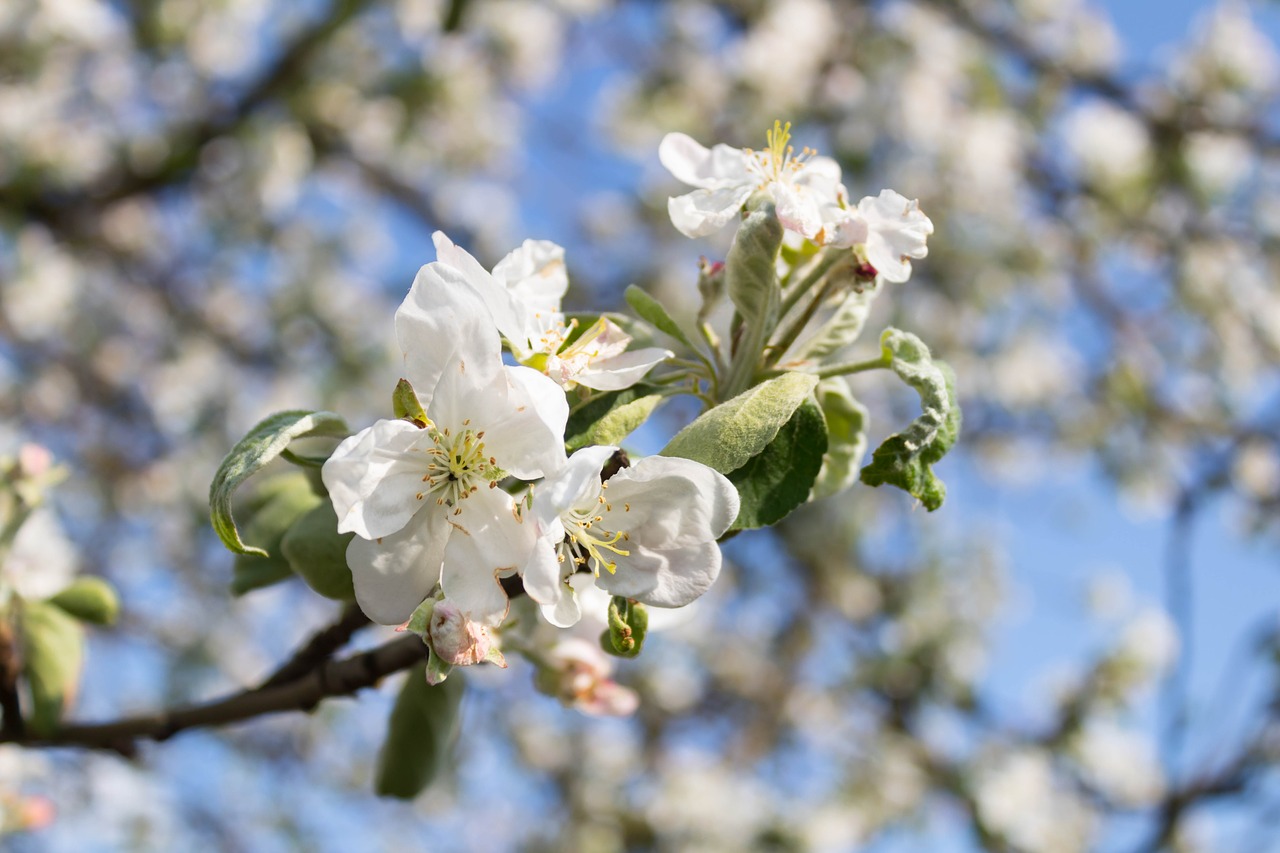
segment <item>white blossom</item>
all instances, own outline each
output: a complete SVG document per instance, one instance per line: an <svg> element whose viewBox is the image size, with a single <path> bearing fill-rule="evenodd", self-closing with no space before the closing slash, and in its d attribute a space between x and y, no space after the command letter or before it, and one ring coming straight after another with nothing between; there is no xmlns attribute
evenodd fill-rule
<svg viewBox="0 0 1280 853"><path fill-rule="evenodd" d="M567 288L563 248L552 242L528 240L501 260L490 274L479 262L440 231L432 235L440 262L453 268L484 303L518 361L537 367L568 390L579 384L598 390L619 390L635 384L655 365L674 354L660 347L626 351L632 339L613 322L603 317L565 346L574 329L560 310L561 300Z"/></svg>
<svg viewBox="0 0 1280 853"><path fill-rule="evenodd" d="M675 227L690 238L706 236L727 225L756 191L765 192L775 203L778 217L785 228L812 240L818 239L823 227L822 208L836 202L841 174L838 163L805 147L797 156L788 144L790 124L776 123L767 135L769 148L760 152L718 144L709 150L682 132L666 134L659 146L659 159L678 180L697 188L692 192L668 199L668 212Z"/></svg>
<svg viewBox="0 0 1280 853"><path fill-rule="evenodd" d="M588 714L600 716L626 716L634 713L639 703L639 697L634 691L611 680L615 662L596 643L576 637L570 637L556 644L546 654L547 662L552 665L544 668L539 677L541 687L569 706Z"/></svg>
<svg viewBox="0 0 1280 853"><path fill-rule="evenodd" d="M656 456L644 458L601 483L601 470L617 448L597 445L577 451L563 470L535 488L532 512L539 525L539 542L524 576L525 589L549 621L563 628L577 623L582 613L567 579L583 567L594 573L598 585L608 592L659 607L683 607L707 590L719 574L722 557L716 539L726 531L738 513L739 499L735 488L725 477L707 466L689 460Z"/></svg>
<svg viewBox="0 0 1280 853"><path fill-rule="evenodd" d="M429 419L425 427L406 420L383 420L341 442L321 472L339 518L338 531L357 533L347 550L359 605L375 621L387 624L403 623L439 581L446 595L477 620L494 625L504 617L508 603L498 579L519 569L534 546L534 526L523 521L510 494L495 486L505 474L532 481L552 473L564 464L563 433L569 412L562 389L536 370L502 363L499 337L486 310L453 267L437 263L423 267L396 315L396 333L405 357L405 369Z"/></svg>

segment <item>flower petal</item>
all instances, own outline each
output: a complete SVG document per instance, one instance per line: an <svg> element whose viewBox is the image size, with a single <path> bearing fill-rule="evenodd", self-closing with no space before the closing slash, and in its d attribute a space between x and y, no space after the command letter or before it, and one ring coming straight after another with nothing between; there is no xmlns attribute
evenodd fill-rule
<svg viewBox="0 0 1280 853"><path fill-rule="evenodd" d="M681 196L668 198L668 211L673 224L683 234L692 238L707 236L719 230L735 217L755 188L752 184L746 183L715 189L699 189Z"/></svg>
<svg viewBox="0 0 1280 853"><path fill-rule="evenodd" d="M927 256L927 238L934 230L931 220L920 210L916 201L907 199L893 190L885 189L876 198L866 197L859 202L858 211L867 222L869 233L866 243L867 259L886 280L897 283L907 282L911 273L910 258L923 258Z"/></svg>
<svg viewBox="0 0 1280 853"><path fill-rule="evenodd" d="M432 507L422 512L400 531L377 540L364 539L358 536L352 540L346 551L347 562L352 571L357 603L368 617L379 624L394 625L404 623L440 579L442 562L451 529L444 514Z"/></svg>
<svg viewBox="0 0 1280 853"><path fill-rule="evenodd" d="M742 183L750 180L747 164L747 155L741 150L720 143L709 150L684 133L668 133L659 144L659 160L672 175L685 184L701 188L713 188L728 183Z"/></svg>
<svg viewBox="0 0 1280 853"><path fill-rule="evenodd" d="M612 594L624 596L657 607L681 607L687 605L704 593L714 582L720 572L722 557L718 544L712 540L665 550L652 550L638 544L632 544L630 556L617 556L617 568L615 573L602 572L596 580L597 585Z"/></svg>
<svg viewBox="0 0 1280 853"><path fill-rule="evenodd" d="M558 560L556 551L549 539L543 539L538 544L523 573L524 589L531 599L538 603L544 618L557 627L567 628L577 623L582 616L574 591L565 578L565 572L574 570L571 564L568 568Z"/></svg>
<svg viewBox="0 0 1280 853"><path fill-rule="evenodd" d="M675 356L672 351L656 348L645 348L590 362L588 368L574 375L572 380L591 389L608 391L628 388L641 380L648 371L664 360Z"/></svg>
<svg viewBox="0 0 1280 853"><path fill-rule="evenodd" d="M434 446L429 433L404 420L380 420L370 427L346 439L338 446L322 468L322 478L338 517L338 532L343 533L353 532L366 539L374 539L400 531L423 504L416 496L423 489L422 477L428 466L429 459L426 451Z"/></svg>
<svg viewBox="0 0 1280 853"><path fill-rule="evenodd" d="M451 266L437 262L421 267L408 294L396 313L395 324L397 339L404 354L406 376L414 386L424 407L429 408L437 384L446 367L461 365L472 384L484 388L495 380L502 365L500 339L491 314L463 273Z"/></svg>
<svg viewBox="0 0 1280 853"><path fill-rule="evenodd" d="M514 498L500 489L481 489L460 503L461 514L446 516L453 529L445 555L442 579L443 591L475 620L496 626L505 617L509 604L498 578L524 569L533 554L537 531L535 525L516 516Z"/></svg>
<svg viewBox="0 0 1280 853"><path fill-rule="evenodd" d="M580 449L573 454L562 469L535 487L533 511L538 520L548 527L564 512L574 507L594 503L601 492L601 473L604 466L617 450L614 446L595 445Z"/></svg>
<svg viewBox="0 0 1280 853"><path fill-rule="evenodd" d="M568 415L568 403L563 389L548 377L530 367L505 367L505 374L509 384L505 398L499 407L496 398L477 397L468 416L485 430L485 444L496 459L499 467L520 479L531 480L545 476L561 468L566 462L564 447L564 433Z"/></svg>
<svg viewBox="0 0 1280 853"><path fill-rule="evenodd" d="M523 244L505 257L494 267L493 278L510 292L517 303L527 312L531 314L535 312L556 313L560 312L561 300L568 287L563 248L552 241L525 240Z"/></svg>
<svg viewBox="0 0 1280 853"><path fill-rule="evenodd" d="M722 475L705 465L686 459L651 456L640 460L632 466L621 471L609 480L608 505L603 512L602 529L625 530L634 542L649 548L667 549L715 539L722 535L737 516L739 509L739 497L735 487Z"/></svg>

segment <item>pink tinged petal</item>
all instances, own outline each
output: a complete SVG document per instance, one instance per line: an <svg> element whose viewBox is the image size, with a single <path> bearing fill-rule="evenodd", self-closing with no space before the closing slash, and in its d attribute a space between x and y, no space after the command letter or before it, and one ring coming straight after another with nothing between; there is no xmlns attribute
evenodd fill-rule
<svg viewBox="0 0 1280 853"><path fill-rule="evenodd" d="M867 259L886 280L897 283L906 282L912 273L909 258L923 258L927 256L927 237L933 233L933 223L919 208L916 200L909 200L892 190L883 190L878 197L866 197L859 202L858 210L866 221L870 232L866 244Z"/></svg>
<svg viewBox="0 0 1280 853"><path fill-rule="evenodd" d="M564 259L564 248L550 241L525 240L521 246L507 255L494 268L492 277L513 295L516 303L528 313L557 314L560 310L561 300L567 290L568 282Z"/></svg>
<svg viewBox="0 0 1280 853"><path fill-rule="evenodd" d="M338 532L343 533L353 532L367 540L398 532L423 505L425 500L422 478L428 468L429 458L427 451L434 446L429 433L404 420L382 420L342 442L322 467L322 478L338 517Z"/></svg>
<svg viewBox="0 0 1280 853"><path fill-rule="evenodd" d="M650 548L665 549L705 541L713 541L723 534L738 515L739 497L735 487L723 475L700 463L685 459L651 456L640 460L610 479L602 528L610 530L625 530L633 541Z"/></svg>
<svg viewBox="0 0 1280 853"><path fill-rule="evenodd" d="M606 680L597 684L591 692L584 697L574 702L574 706L584 713L597 716L629 716L637 710L639 703L639 696L635 691L611 680Z"/></svg>
<svg viewBox="0 0 1280 853"><path fill-rule="evenodd" d="M568 416L568 403L563 389L551 379L538 371L525 367L505 367L505 373L509 383L508 392L501 408L487 405L483 399L477 398L477 405L483 407L469 417L486 432L484 440L487 449L497 461L497 466L520 479L533 480L550 474L565 465L564 434Z"/></svg>
<svg viewBox="0 0 1280 853"><path fill-rule="evenodd" d="M458 270L438 262L420 269L408 294L396 313L395 324L397 339L404 354L406 376L413 385L424 407L428 408L442 374L448 369L465 373L473 386L485 387L494 381L502 366L500 339L491 314L473 288Z"/></svg>
<svg viewBox="0 0 1280 853"><path fill-rule="evenodd" d="M792 186L782 182L773 182L769 185L771 194L774 199L779 220L785 229L798 233L809 239L814 238L822 228L821 211L813 195L802 188Z"/></svg>
<svg viewBox="0 0 1280 853"><path fill-rule="evenodd" d="M426 509L401 531L375 541L355 537L346 550L347 562L352 571L357 603L368 617L379 624L396 625L404 623L440 579L442 561L451 530L444 513L432 506Z"/></svg>
<svg viewBox="0 0 1280 853"><path fill-rule="evenodd" d="M601 492L601 473L604 466L617 450L614 446L596 446L584 447L573 454L562 469L534 488L534 514L540 521L548 526L563 513L575 507L595 503Z"/></svg>
<svg viewBox="0 0 1280 853"><path fill-rule="evenodd" d="M713 188L730 183L739 183L751 181L746 152L720 143L709 150L684 133L668 133L659 144L659 160L677 180L689 185L701 188Z"/></svg>
<svg viewBox="0 0 1280 853"><path fill-rule="evenodd" d="M718 189L700 189L681 196L668 198L668 211L673 224L681 233L692 238L707 236L721 229L735 217L754 190L754 183L732 185Z"/></svg>
<svg viewBox="0 0 1280 853"><path fill-rule="evenodd" d="M640 381L647 372L664 360L675 355L671 351L655 348L644 348L613 357L592 361L587 369L580 372L573 377L574 381L589 388L608 391L628 388Z"/></svg>
<svg viewBox="0 0 1280 853"><path fill-rule="evenodd" d="M630 555L616 557L617 569L612 573L602 571L596 581L597 585L613 595L621 595L655 607L682 607L692 602L710 588L720 573L722 558L720 549L714 539L671 549L655 550L647 548L633 541L629 547Z"/></svg>
<svg viewBox="0 0 1280 853"><path fill-rule="evenodd" d="M478 622L471 620L457 604L446 598L434 606L428 628L432 650L446 663L453 665L473 665L485 660L494 652L493 640L488 628Z"/></svg>

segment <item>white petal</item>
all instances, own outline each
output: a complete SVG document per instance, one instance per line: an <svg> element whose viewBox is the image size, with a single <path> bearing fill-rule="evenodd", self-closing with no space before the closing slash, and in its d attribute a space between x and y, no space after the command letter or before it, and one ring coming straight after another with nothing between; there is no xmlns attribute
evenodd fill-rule
<svg viewBox="0 0 1280 853"><path fill-rule="evenodd" d="M446 368L460 366L469 373L471 383L483 387L493 382L502 366L500 340L490 313L463 274L454 268L437 262L420 269L411 289L396 313L395 324L397 339L404 354L406 376L414 386L424 407L428 407L436 385Z"/></svg>
<svg viewBox="0 0 1280 853"><path fill-rule="evenodd" d="M621 471L609 480L608 504L601 527L610 530L626 530L633 541L650 548L663 549L715 540L725 532L739 513L739 497L735 487L723 475L700 463L685 459L650 456Z"/></svg>
<svg viewBox="0 0 1280 853"><path fill-rule="evenodd" d="M867 197L859 201L858 210L868 224L869 234L866 243L867 259L887 281L899 283L907 281L912 271L908 258L923 258L927 256L927 237L933 233L933 223L919 208L916 200L909 200L892 190L883 190L877 198Z"/></svg>
<svg viewBox="0 0 1280 853"><path fill-rule="evenodd" d="M475 620L491 625L498 625L507 613L509 603L498 578L524 569L532 557L536 543L534 525L516 519L511 496L500 490L481 489L464 502L464 513L447 518L453 529L445 554L441 584L444 592Z"/></svg>
<svg viewBox="0 0 1280 853"><path fill-rule="evenodd" d="M520 479L531 480L546 476L565 465L564 434L568 416L568 403L563 389L548 377L533 369L518 366L504 368L509 388L500 410L488 405L482 400L477 400L477 410L468 416L486 432L484 440L488 450L496 459L499 467Z"/></svg>
<svg viewBox="0 0 1280 853"><path fill-rule="evenodd" d="M752 183L744 183L717 189L700 189L681 196L668 198L668 211L673 224L680 232L691 238L703 237L718 231L734 218L755 189Z"/></svg>
<svg viewBox="0 0 1280 853"><path fill-rule="evenodd" d="M814 238L822 228L822 220L820 208L813 194L803 188L780 182L773 182L768 186L776 204L778 218L785 229L796 232L809 239Z"/></svg>
<svg viewBox="0 0 1280 853"><path fill-rule="evenodd" d="M575 452L560 471L548 477L545 481L534 488L534 515L545 525L549 526L553 520L569 509L587 503L595 502L601 491L601 470L618 448L611 446L588 446Z"/></svg>
<svg viewBox="0 0 1280 853"><path fill-rule="evenodd" d="M741 150L720 143L709 150L684 133L668 133L659 144L659 160L672 175L685 184L702 188L711 188L723 186L725 182L740 183L749 180L746 154Z"/></svg>
<svg viewBox="0 0 1280 853"><path fill-rule="evenodd" d="M493 278L513 294L517 303L530 312L559 313L561 300L568 287L563 248L554 242L548 241L525 240L523 244L500 261L493 270Z"/></svg>
<svg viewBox="0 0 1280 853"><path fill-rule="evenodd" d="M656 607L682 607L696 599L712 585L720 572L722 558L719 546L712 540L667 550L652 550L633 543L630 556L617 558L616 573L601 572L596 584L613 595L625 596Z"/></svg>
<svg viewBox="0 0 1280 853"><path fill-rule="evenodd" d="M322 467L322 478L338 517L338 532L353 532L367 540L388 535L401 529L424 503L416 498L423 488L422 476L428 469L429 458L425 452L434 446L429 433L403 420L382 420L342 442Z"/></svg>
<svg viewBox="0 0 1280 853"><path fill-rule="evenodd" d="M610 358L591 361L587 369L580 372L573 376L573 381L592 389L601 390L618 390L631 387L658 363L675 355L671 351L655 348L643 348Z"/></svg>
<svg viewBox="0 0 1280 853"><path fill-rule="evenodd" d="M356 536L349 545L346 554L348 564L352 571L357 603L368 617L379 624L394 625L404 623L440 579L442 561L451 529L443 513L430 506L397 533L373 541Z"/></svg>
<svg viewBox="0 0 1280 853"><path fill-rule="evenodd" d="M548 539L540 541L523 573L524 589L531 599L539 604L541 612L548 622L558 627L567 628L577 623L582 616L573 588L565 581L564 571L573 571L572 564L568 568L558 560L557 553Z"/></svg>

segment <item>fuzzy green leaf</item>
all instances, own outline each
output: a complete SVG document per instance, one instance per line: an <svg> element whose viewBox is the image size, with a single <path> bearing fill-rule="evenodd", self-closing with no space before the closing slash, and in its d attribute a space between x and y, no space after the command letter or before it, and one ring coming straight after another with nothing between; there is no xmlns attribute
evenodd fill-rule
<svg viewBox="0 0 1280 853"><path fill-rule="evenodd" d="M462 678L456 677L434 686L427 684L424 663L410 669L390 716L387 737L380 751L374 789L379 796L412 799L428 786L443 767L458 728L458 711L464 686Z"/></svg>
<svg viewBox="0 0 1280 853"><path fill-rule="evenodd" d="M331 502L322 499L319 504L298 518L287 530L280 541L280 552L294 573L298 574L316 593L328 598L345 601L354 601L353 577L346 560L346 548L354 537L353 533L341 534L337 533L337 516Z"/></svg>
<svg viewBox="0 0 1280 853"><path fill-rule="evenodd" d="M922 413L904 431L890 436L873 453L871 463L861 470L861 481L872 486L888 484L904 490L921 501L928 511L934 511L942 505L946 492L945 486L931 469L957 441L961 426L961 411L956 399L953 372L944 362L933 360L927 347L915 336L890 327L883 333L881 341L885 356L892 359L891 366L901 379L916 390L921 399Z"/></svg>
<svg viewBox="0 0 1280 853"><path fill-rule="evenodd" d="M231 503L234 492L246 479L278 456L296 438L321 436L344 437L350 432L341 417L331 413L294 410L271 415L255 425L243 439L236 444L221 464L212 481L209 500L213 527L227 548L237 554L267 556L265 548L248 545L242 540L232 514Z"/></svg>
<svg viewBox="0 0 1280 853"><path fill-rule="evenodd" d="M858 469L865 454L868 442L866 431L868 411L852 395L845 380L840 377L821 381L816 390L816 397L827 427L828 448L813 488L812 497L817 499L837 494L858 480Z"/></svg>
<svg viewBox="0 0 1280 853"><path fill-rule="evenodd" d="M740 468L764 450L812 391L818 381L817 377L803 373L787 373L763 383L704 413L674 436L660 455L686 458L701 462L726 475Z"/></svg>
<svg viewBox="0 0 1280 853"><path fill-rule="evenodd" d="M47 736L55 731L64 712L74 700L83 663L84 629L82 624L66 612L46 601L25 601L22 606L21 623L24 659L24 672L31 696L30 728L38 735Z"/></svg>
<svg viewBox="0 0 1280 853"><path fill-rule="evenodd" d="M823 463L823 456L827 449L827 434L821 410L811 398L806 397L768 445L744 465L726 475L737 489L741 501L740 512L731 529L750 529L772 525L807 501Z"/></svg>
<svg viewBox="0 0 1280 853"><path fill-rule="evenodd" d="M316 495L305 473L297 472L274 477L261 484L249 502L249 520L245 527L245 535L262 544L265 555L249 554L236 555L230 592L237 596L282 581L294 573L282 550L282 540L293 524L317 506L329 503L326 499Z"/></svg>
<svg viewBox="0 0 1280 853"><path fill-rule="evenodd" d="M783 229L772 204L768 202L748 215L736 234L725 263L725 279L728 295L746 328L759 330L760 341L767 340L776 325L781 296L776 269L776 261L782 241Z"/></svg>
<svg viewBox="0 0 1280 853"><path fill-rule="evenodd" d="M693 347L685 333L671 317L664 306L655 298L642 289L635 285L630 285L626 290L624 296L627 302L639 316L662 332L679 341L692 349Z"/></svg>
<svg viewBox="0 0 1280 853"><path fill-rule="evenodd" d="M119 601L115 589L102 578L85 576L78 578L62 591L51 597L48 601L68 614L82 621L98 625L109 625L114 623L118 615Z"/></svg>
<svg viewBox="0 0 1280 853"><path fill-rule="evenodd" d="M596 445L617 445L648 419L664 399L664 395L651 393L655 387L650 385L638 385L629 388L603 394L571 413L566 430L566 448L571 452L585 446Z"/></svg>

